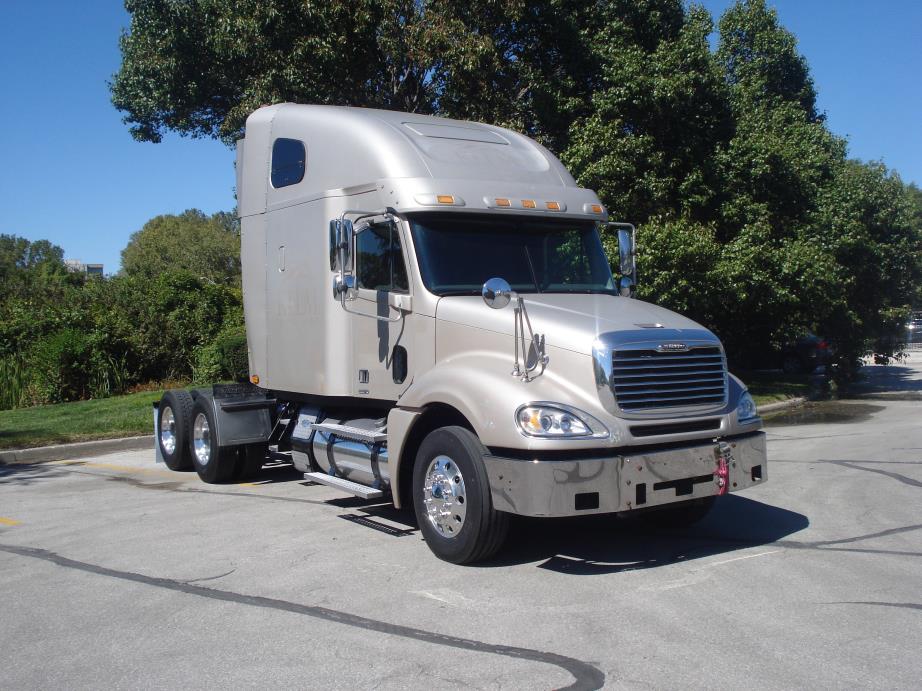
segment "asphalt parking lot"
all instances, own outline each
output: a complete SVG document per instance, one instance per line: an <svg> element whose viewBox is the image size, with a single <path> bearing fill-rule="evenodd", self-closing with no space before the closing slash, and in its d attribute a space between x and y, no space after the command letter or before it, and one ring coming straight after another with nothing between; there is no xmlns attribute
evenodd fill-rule
<svg viewBox="0 0 922 691"><path fill-rule="evenodd" d="M684 531L658 532L635 522L585 518L563 521L517 521L501 558L484 565L459 567L434 559L407 516L306 483L287 467L267 467L254 483L206 486L193 473L174 473L154 464L152 450L36 465L0 467L0 688L413 688L709 688L918 688L922 672L922 502L922 426L920 420L922 361L900 366L874 369L869 392L900 391L880 398L825 404L777 418L769 425L769 483L722 499L705 521Z"/></svg>

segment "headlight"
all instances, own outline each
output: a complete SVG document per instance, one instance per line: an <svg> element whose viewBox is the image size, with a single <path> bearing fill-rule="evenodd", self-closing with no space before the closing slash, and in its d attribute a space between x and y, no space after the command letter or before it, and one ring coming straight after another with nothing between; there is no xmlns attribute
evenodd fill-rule
<svg viewBox="0 0 922 691"><path fill-rule="evenodd" d="M520 431L527 436L549 438L578 438L607 439L610 435L608 429L600 422L590 415L569 406L553 403L537 402L521 406L516 412L516 423Z"/></svg>
<svg viewBox="0 0 922 691"><path fill-rule="evenodd" d="M738 422L742 422L757 417L757 410L756 405L751 395L747 392L743 392L737 407L737 418Z"/></svg>

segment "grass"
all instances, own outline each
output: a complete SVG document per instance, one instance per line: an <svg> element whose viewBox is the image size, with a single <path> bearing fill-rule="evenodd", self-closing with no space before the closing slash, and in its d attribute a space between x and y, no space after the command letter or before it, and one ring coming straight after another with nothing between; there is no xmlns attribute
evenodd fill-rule
<svg viewBox="0 0 922 691"><path fill-rule="evenodd" d="M0 411L0 449L25 448L64 443L144 435L153 433L152 403L161 397L163 391L148 391L101 399Z"/></svg>
<svg viewBox="0 0 922 691"><path fill-rule="evenodd" d="M807 397L811 391L807 375L790 375L779 372L748 372L737 374L747 386L755 401L757 406L786 400L798 397Z"/></svg>

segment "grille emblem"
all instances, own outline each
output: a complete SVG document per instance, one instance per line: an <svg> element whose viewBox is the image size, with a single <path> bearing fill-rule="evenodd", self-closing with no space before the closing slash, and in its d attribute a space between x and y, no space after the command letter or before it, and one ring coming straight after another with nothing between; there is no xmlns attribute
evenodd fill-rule
<svg viewBox="0 0 922 691"><path fill-rule="evenodd" d="M685 352L689 350L689 346L683 343L664 343L657 346L657 351L662 352Z"/></svg>

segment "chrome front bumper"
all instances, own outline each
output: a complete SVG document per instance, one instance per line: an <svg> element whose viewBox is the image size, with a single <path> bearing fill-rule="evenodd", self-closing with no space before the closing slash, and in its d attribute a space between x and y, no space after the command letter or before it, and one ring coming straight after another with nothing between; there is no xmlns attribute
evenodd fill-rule
<svg viewBox="0 0 922 691"><path fill-rule="evenodd" d="M493 503L497 510L527 516L562 517L582 514L627 511L737 491L764 482L767 477L767 465L765 433L756 433L659 451L647 450L612 457L569 460L515 459L492 455L484 457L489 478Z"/></svg>

